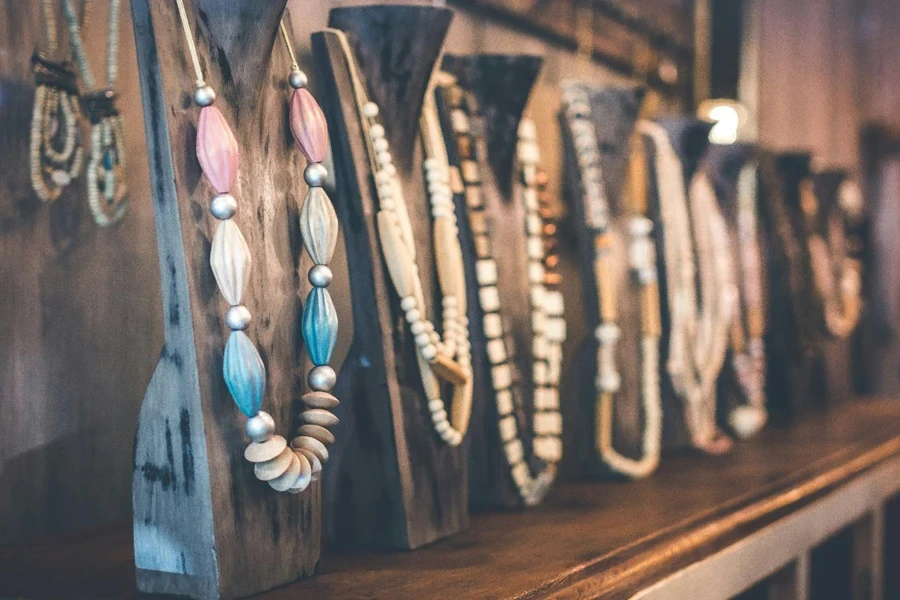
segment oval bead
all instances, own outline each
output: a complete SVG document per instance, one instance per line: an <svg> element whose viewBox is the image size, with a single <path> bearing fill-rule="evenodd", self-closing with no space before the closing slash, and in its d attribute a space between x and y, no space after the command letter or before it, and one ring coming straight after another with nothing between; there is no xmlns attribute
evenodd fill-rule
<svg viewBox="0 0 900 600"><path fill-rule="evenodd" d="M336 342L338 329L338 318L332 299L325 288L314 288L307 297L302 316L302 334L310 358L316 366L326 365L330 360Z"/></svg>
<svg viewBox="0 0 900 600"><path fill-rule="evenodd" d="M208 106L201 109L197 132L196 149L197 156L204 174L219 194L230 192L234 185L237 176L239 157L239 149L237 141L230 127L221 112L214 106Z"/></svg>
<svg viewBox="0 0 900 600"><path fill-rule="evenodd" d="M231 220L221 221L216 229L212 243L210 258L210 264L220 292L229 304L233 306L242 304L242 297L248 281L252 262L250 250L238 226Z"/></svg>
<svg viewBox="0 0 900 600"><path fill-rule="evenodd" d="M332 257L336 246L338 234L338 220L332 204L323 188L314 187L309 189L299 215L301 233L304 246L316 265L323 265L328 263Z"/></svg>
<svg viewBox="0 0 900 600"><path fill-rule="evenodd" d="M299 88L293 93L290 114L290 125L295 141L307 160L313 163L319 163L324 160L328 144L328 132L325 117L318 103L306 88Z"/></svg>
<svg viewBox="0 0 900 600"><path fill-rule="evenodd" d="M254 344L243 331L234 331L230 335L226 344L223 362L223 373L226 384L238 408L248 417L254 417L259 413L265 392L266 380L265 366Z"/></svg>

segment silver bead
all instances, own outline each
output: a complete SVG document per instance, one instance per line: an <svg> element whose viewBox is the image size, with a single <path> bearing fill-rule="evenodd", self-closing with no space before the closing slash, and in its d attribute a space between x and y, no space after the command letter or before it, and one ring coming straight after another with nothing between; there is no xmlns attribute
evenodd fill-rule
<svg viewBox="0 0 900 600"><path fill-rule="evenodd" d="M293 89L299 89L307 86L308 82L307 75L303 71L299 70L295 70L290 72L289 77L289 83Z"/></svg>
<svg viewBox="0 0 900 600"><path fill-rule="evenodd" d="M304 178L306 183L311 187L322 187L326 180L328 173L326 168L320 163L311 163L304 169Z"/></svg>
<svg viewBox="0 0 900 600"><path fill-rule="evenodd" d="M237 208L237 204L236 200L231 194L223 193L213 197L210 203L210 211L213 216L220 220L226 220L231 218L235 215Z"/></svg>
<svg viewBox="0 0 900 600"><path fill-rule="evenodd" d="M308 383L312 389L319 391L330 391L334 386L336 382L336 373L330 366L325 365L315 367L308 373Z"/></svg>
<svg viewBox="0 0 900 600"><path fill-rule="evenodd" d="M225 316L226 323L231 330L235 331L247 329L252 319L250 311L243 305L235 305L228 309Z"/></svg>
<svg viewBox="0 0 900 600"><path fill-rule="evenodd" d="M325 265L315 265L310 270L308 274L308 280L313 286L321 288L328 287L332 281L333 277L333 273L329 267Z"/></svg>
<svg viewBox="0 0 900 600"><path fill-rule="evenodd" d="M245 428L246 434L250 437L253 442L261 443L266 441L272 437L275 429L275 424L273 419L267 412L260 411L257 415L248 419L245 424Z"/></svg>
<svg viewBox="0 0 900 600"><path fill-rule="evenodd" d="M216 94L213 88L208 85L195 88L194 95L194 101L199 106L204 107L212 105L216 99Z"/></svg>

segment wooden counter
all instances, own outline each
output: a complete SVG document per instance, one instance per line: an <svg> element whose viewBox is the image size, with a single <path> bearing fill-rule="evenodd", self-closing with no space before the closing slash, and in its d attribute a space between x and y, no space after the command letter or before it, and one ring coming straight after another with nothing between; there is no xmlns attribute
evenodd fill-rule
<svg viewBox="0 0 900 600"><path fill-rule="evenodd" d="M809 548L874 510L883 524L883 504L900 491L900 400L858 400L788 428L769 428L756 440L739 444L732 456L712 457L688 454L667 457L656 476L637 484L564 482L541 507L523 512L475 515L469 531L415 552L325 552L315 578L258 596L270 600L294 598L438 598L651 597L679 598L715 570L717 583L707 597L728 597L799 559L796 597L802 597L808 581ZM42 540L23 546L0 548L0 597L108 599L135 597L130 528L123 525ZM878 533L869 559L876 599L881 591L884 537ZM742 566L733 574L727 569L736 558Z"/></svg>

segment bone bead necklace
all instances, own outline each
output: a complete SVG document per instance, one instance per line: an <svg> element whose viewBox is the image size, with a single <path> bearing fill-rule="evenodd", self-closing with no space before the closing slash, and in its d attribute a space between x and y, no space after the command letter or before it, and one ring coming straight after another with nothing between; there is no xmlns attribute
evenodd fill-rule
<svg viewBox="0 0 900 600"><path fill-rule="evenodd" d="M74 0L63 1L73 55L86 91L83 100L91 125L91 144L86 173L87 181L88 205L96 225L107 227L119 222L126 213L128 206L124 131L121 117L115 104L117 97L115 90L118 76L118 57L120 0L109 0L107 15L106 66L106 87L98 90L84 44L82 26L74 6Z"/></svg>
<svg viewBox="0 0 900 600"><path fill-rule="evenodd" d="M565 326L562 297L558 290L547 291L548 276L543 235L545 224L540 214L537 165L539 160L533 123L522 121L518 149L523 201L526 207L527 252L532 314L533 452L546 466L534 474L525 456L525 446L516 416L512 359L506 345L507 336L501 314L502 306L497 283L498 275L482 197L482 172L479 160L484 144L471 121L477 114L474 97L457 85L452 75L440 74L443 96L448 107L461 174L461 186L465 193L469 222L474 238L478 292L497 413L499 433L513 482L525 506L537 505L549 490L556 476L556 466L562 455L561 433L562 429L558 390Z"/></svg>
<svg viewBox="0 0 900 600"><path fill-rule="evenodd" d="M729 425L740 438L747 438L756 434L764 425L767 419L765 391L765 311L759 234L757 222L757 205L756 166L749 163L742 168L737 181L736 244L735 279L739 293L735 297L730 347L732 351L731 366L746 403L733 408L728 416Z"/></svg>
<svg viewBox="0 0 900 600"><path fill-rule="evenodd" d="M671 324L667 370L675 391L684 403L686 423L694 446L710 453L721 453L730 449L730 440L716 428L716 380L726 355L734 290L733 283L729 281L731 266L726 230L709 180L704 174L698 174L691 183L691 206L689 211L681 162L671 145L668 133L660 124L643 120L637 124L638 131L653 143L655 150L655 165L661 222L664 239L664 259L668 306ZM702 307L697 306L694 247L696 242L699 264Z"/></svg>
<svg viewBox="0 0 900 600"><path fill-rule="evenodd" d="M339 41L349 68L354 96L363 126L367 155L374 178L378 202L377 224L381 250L393 285L415 340L417 361L432 425L438 437L447 445L458 446L462 441L468 427L472 404L471 361L468 337L462 258L449 181L449 170L432 94L426 94L420 125L426 157L424 165L432 216L438 282L442 297L443 317L443 339L427 318L421 278L417 264L413 229L384 128L377 120L379 109L368 97L358 66L345 33L332 29ZM453 395L449 418L446 405L441 396L441 379L453 383Z"/></svg>
<svg viewBox="0 0 900 600"><path fill-rule="evenodd" d="M843 256L834 256L839 253L826 240L821 232L823 220L813 182L809 177L800 182L800 200L806 245L808 250L814 292L822 307L824 326L830 336L837 339L846 339L855 328L861 313L861 289L862 263L844 249ZM824 218L825 224L832 234L829 238L844 237L844 214L848 214L844 205L852 206L852 201L847 201L847 195L853 193L845 181L839 190L838 207L842 214L839 220L830 215Z"/></svg>
<svg viewBox="0 0 900 600"><path fill-rule="evenodd" d="M566 118L576 153L586 225L594 237L594 252L593 263L598 296L599 324L594 334L598 343L597 360L595 422L595 441L600 460L612 471L631 478L640 478L651 474L659 464L662 428L662 408L659 387L658 347L660 334L659 304L655 246L651 236L653 224L646 216L646 169L644 153L637 137L632 138L631 167L631 187L628 191L632 214L628 223L630 238L628 256L633 285L637 288L641 305L641 350L640 387L644 418L642 441L642 456L638 459L628 458L615 449L613 437L614 419L614 399L621 386L621 378L616 365L617 342L622 333L617 321L617 300L611 250L610 210L603 175L599 145L591 116L590 99L586 90L578 84L570 84L564 87L563 99Z"/></svg>
<svg viewBox="0 0 900 600"><path fill-rule="evenodd" d="M316 444L299 445L297 449L289 447L284 437L274 434L275 424L271 416L261 410L266 384L266 370L258 351L245 332L251 321L251 314L242 302L249 278L251 259L248 245L233 218L237 210L237 201L231 193L237 177L239 154L237 141L223 115L213 104L216 98L215 92L204 80L183 0L176 0L182 27L196 76L194 102L201 107L196 143L197 157L205 177L217 193L210 202L210 212L218 222L212 241L210 264L220 292L230 306L224 318L230 330L223 357L223 374L226 385L236 405L248 418L245 429L251 441L244 454L245 458L254 465L254 473L259 480L267 482L274 490L299 493L310 484L314 465L327 459L327 451L322 444L311 438ZM304 395L304 404L331 408L338 403L327 391L334 385L334 372L328 367L317 366L310 373L310 385L314 391ZM325 138L319 138L309 155L318 158L324 151ZM307 124L324 135L324 124L316 122L312 114L312 122ZM327 240L317 239L320 247L328 247ZM324 226L311 227L315 233L326 230ZM304 244L310 243L304 235Z"/></svg>
<svg viewBox="0 0 900 600"><path fill-rule="evenodd" d="M30 133L29 164L32 187L37 196L44 202L56 200L64 189L78 176L83 163L84 153L80 140L79 123L80 110L74 72L68 62L59 58L59 46L55 8L53 0L40 0L45 32L45 46L35 52L32 58L32 68L35 79L35 92Z"/></svg>

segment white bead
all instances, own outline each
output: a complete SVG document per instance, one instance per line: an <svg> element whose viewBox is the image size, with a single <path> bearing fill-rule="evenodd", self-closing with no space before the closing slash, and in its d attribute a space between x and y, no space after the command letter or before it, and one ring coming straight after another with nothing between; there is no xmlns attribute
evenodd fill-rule
<svg viewBox="0 0 900 600"><path fill-rule="evenodd" d="M413 323L418 322L422 320L420 311L414 308L413 309L406 311L406 318L409 323Z"/></svg>
<svg viewBox="0 0 900 600"><path fill-rule="evenodd" d="M414 296L408 296L400 300L402 301L400 304L401 308L404 312L408 312L416 307L416 300Z"/></svg>
<svg viewBox="0 0 900 600"><path fill-rule="evenodd" d="M249 278L251 266L251 255L247 243L236 224L231 220L221 221L214 233L210 256L210 264L221 294L230 305L240 305Z"/></svg>
<svg viewBox="0 0 900 600"><path fill-rule="evenodd" d="M369 118L374 118L378 116L379 112L379 108L375 103L370 101L365 104L363 108L364 115Z"/></svg>
<svg viewBox="0 0 900 600"><path fill-rule="evenodd" d="M369 131L371 136L376 140L383 139L385 136L385 131L384 127L380 124L375 124L370 127Z"/></svg>
<svg viewBox="0 0 900 600"><path fill-rule="evenodd" d="M434 359L437 354L437 348L433 345L428 345L420 349L420 353L426 361L430 361Z"/></svg>

